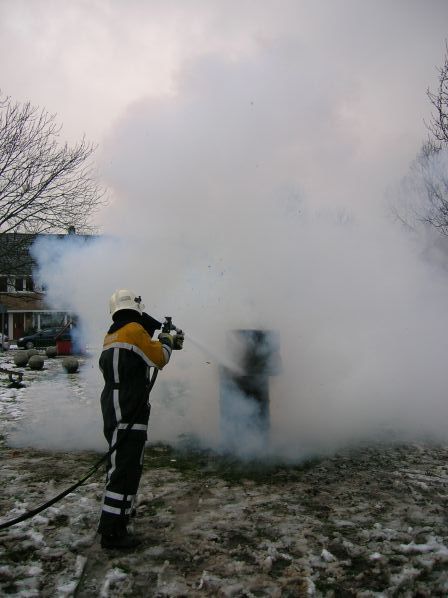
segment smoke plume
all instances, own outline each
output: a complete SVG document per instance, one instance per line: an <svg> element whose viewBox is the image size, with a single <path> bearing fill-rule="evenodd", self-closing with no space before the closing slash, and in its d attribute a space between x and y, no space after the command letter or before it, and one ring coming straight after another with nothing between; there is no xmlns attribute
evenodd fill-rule
<svg viewBox="0 0 448 598"><path fill-rule="evenodd" d="M239 455L272 454L294 459L350 441L380 436L390 438L441 437L448 412L446 358L448 278L445 271L425 256L420 238L409 234L388 218L382 193L394 178L384 165L388 158L381 151L367 159L346 115L360 88L345 68L309 71L306 52L294 39L262 44L258 51L238 62L211 55L190 62L179 74L177 92L165 100L143 99L128 109L112 129L102 150L102 170L115 199L102 217L108 234L85 243L78 239L38 243L35 248L40 277L48 287L50 301L80 314L87 344L97 353L108 325L108 298L116 288L130 288L141 294L148 312L159 319L168 314L187 334L184 351L175 353L153 389L150 439L174 442L182 435L197 438L203 445L225 450L220 438L219 367L232 362L237 368L239 356L227 346L227 332L236 329L268 329L279 333L282 373L270 377L271 445L259 448L250 436L240 433ZM92 396L102 391L99 371L91 382ZM235 420L252 416L243 401ZM377 173L388 172L381 180Z"/></svg>

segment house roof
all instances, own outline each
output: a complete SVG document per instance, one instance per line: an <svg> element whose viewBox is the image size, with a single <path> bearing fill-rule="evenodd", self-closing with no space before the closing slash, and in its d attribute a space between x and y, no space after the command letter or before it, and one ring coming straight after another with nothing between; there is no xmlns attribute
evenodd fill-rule
<svg viewBox="0 0 448 598"><path fill-rule="evenodd" d="M56 238L63 239L75 234L76 233L62 234L41 234L19 233L0 233L0 275L30 276L36 265L35 261L30 253L30 249L35 240L39 238L47 238L52 239ZM81 239L88 241L97 238L93 235L76 235L76 239Z"/></svg>
<svg viewBox="0 0 448 598"><path fill-rule="evenodd" d="M8 274L25 275L31 275L34 262L29 252L31 246L35 238L35 235L20 233L5 233L0 235L0 274L4 275Z"/></svg>

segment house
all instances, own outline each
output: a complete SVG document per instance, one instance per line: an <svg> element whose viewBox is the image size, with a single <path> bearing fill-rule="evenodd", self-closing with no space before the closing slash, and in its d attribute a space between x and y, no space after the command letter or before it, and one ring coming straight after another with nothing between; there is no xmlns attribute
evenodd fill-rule
<svg viewBox="0 0 448 598"><path fill-rule="evenodd" d="M30 248L37 237L56 237L62 239L68 235L37 235L25 233L1 233L0 241L0 330L12 340L16 340L25 335L44 328L54 327L66 324L73 316L62 306L55 308L47 305L45 299L45 289L39 286L33 278L33 272L35 268L35 262L30 252ZM75 234L74 230L70 230L68 234ZM87 239L92 237L82 236Z"/></svg>

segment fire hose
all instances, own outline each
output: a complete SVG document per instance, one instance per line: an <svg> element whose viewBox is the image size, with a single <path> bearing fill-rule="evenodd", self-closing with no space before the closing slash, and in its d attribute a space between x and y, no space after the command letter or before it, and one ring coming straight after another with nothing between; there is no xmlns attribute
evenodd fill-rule
<svg viewBox="0 0 448 598"><path fill-rule="evenodd" d="M133 418L127 425L119 439L110 448L91 468L84 476L75 483L48 501L36 508L26 512L16 518L0 523L0 530L8 528L14 525L31 518L43 511L62 499L80 486L94 474L103 463L107 460L126 438L132 427L136 422L143 404L147 401L157 378L158 373L158 369L155 367L149 383L147 396L145 396L144 401L138 407ZM183 332L173 325L171 317L167 317L162 327L162 332L169 332L173 330L179 333Z"/></svg>

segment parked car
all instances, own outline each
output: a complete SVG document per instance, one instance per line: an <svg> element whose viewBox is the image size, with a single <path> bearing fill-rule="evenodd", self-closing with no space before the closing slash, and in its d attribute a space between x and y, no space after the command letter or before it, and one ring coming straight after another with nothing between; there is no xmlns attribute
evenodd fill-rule
<svg viewBox="0 0 448 598"><path fill-rule="evenodd" d="M32 348L43 348L56 345L56 337L60 340L71 340L71 335L69 329L62 332L63 328L51 328L47 329L43 329L33 334L22 337L17 341L17 346L21 348L31 349Z"/></svg>
<svg viewBox="0 0 448 598"><path fill-rule="evenodd" d="M7 350L8 350L10 346L9 337L4 334L0 333L0 349Z"/></svg>

